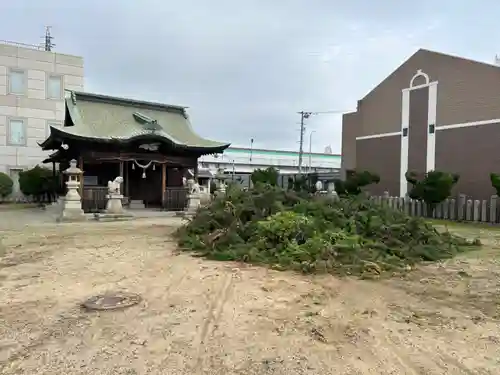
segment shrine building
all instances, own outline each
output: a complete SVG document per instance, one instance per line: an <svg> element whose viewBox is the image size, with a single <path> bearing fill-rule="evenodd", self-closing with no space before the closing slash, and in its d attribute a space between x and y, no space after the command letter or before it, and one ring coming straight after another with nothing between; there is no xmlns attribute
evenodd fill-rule
<svg viewBox="0 0 500 375"><path fill-rule="evenodd" d="M43 163L51 163L55 174L58 165L60 171L65 170L72 159L78 160L78 166L83 172L83 182L80 187L84 211L97 211L105 207L108 182L121 175L124 179L122 189L126 201L133 203L139 207L155 207L167 209L182 209L185 190L183 186L183 178L190 169L197 177L198 159L203 155L222 153L230 144L201 138L192 128L185 107L108 96L67 90L65 100L65 116L63 125L59 127L51 126L48 138L40 144L42 149L54 151Z"/></svg>

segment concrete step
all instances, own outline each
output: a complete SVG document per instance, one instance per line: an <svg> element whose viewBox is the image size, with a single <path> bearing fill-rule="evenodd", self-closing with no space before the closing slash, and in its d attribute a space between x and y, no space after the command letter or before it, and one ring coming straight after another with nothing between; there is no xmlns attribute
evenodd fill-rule
<svg viewBox="0 0 500 375"><path fill-rule="evenodd" d="M129 209L144 209L145 207L144 202L141 200L131 200L129 204Z"/></svg>

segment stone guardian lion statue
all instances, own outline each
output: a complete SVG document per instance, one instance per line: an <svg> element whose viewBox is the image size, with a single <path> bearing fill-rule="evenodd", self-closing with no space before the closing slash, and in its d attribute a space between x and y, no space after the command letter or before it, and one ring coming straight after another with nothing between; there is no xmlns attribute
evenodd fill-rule
<svg viewBox="0 0 500 375"><path fill-rule="evenodd" d="M123 182L123 177L119 176L112 181L108 181L108 193L111 194L118 194L118 196L121 192L120 189L121 185Z"/></svg>

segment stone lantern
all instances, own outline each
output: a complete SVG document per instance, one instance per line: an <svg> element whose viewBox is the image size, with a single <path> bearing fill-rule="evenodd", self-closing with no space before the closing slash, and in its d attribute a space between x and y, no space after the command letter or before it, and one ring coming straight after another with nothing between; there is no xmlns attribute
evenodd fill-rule
<svg viewBox="0 0 500 375"><path fill-rule="evenodd" d="M327 189L330 195L335 199L339 198L338 197L338 195L335 189L335 182L333 181L329 181Z"/></svg>
<svg viewBox="0 0 500 375"><path fill-rule="evenodd" d="M59 221L81 221L86 219L82 206L81 197L79 193L80 184L82 183L82 179L83 171L77 167L77 163L76 160L70 160L70 167L63 172L67 176L68 179L66 183L67 189L66 195L62 201L62 208Z"/></svg>
<svg viewBox="0 0 500 375"><path fill-rule="evenodd" d="M199 183L192 178L189 178L187 181L188 194L187 199L187 205L186 209L183 213L185 217L191 217L195 215L200 206L201 202L201 193Z"/></svg>
<svg viewBox="0 0 500 375"><path fill-rule="evenodd" d="M226 185L225 181L226 177L223 169L219 169L215 177L217 181L216 197L217 196L224 196L226 191Z"/></svg>
<svg viewBox="0 0 500 375"><path fill-rule="evenodd" d="M192 191L194 187L195 183L195 181L193 177L191 177L187 179L186 184L186 185L188 189L188 190L189 195Z"/></svg>

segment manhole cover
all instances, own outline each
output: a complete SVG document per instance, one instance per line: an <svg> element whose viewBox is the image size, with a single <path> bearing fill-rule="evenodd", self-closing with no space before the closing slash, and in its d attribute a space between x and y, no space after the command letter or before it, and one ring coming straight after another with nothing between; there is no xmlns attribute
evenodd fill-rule
<svg viewBox="0 0 500 375"><path fill-rule="evenodd" d="M82 304L86 309L91 310L109 310L120 309L132 306L138 304L142 299L139 295L135 294L128 293L122 292L117 292L115 293L107 293L100 295L94 296L87 300Z"/></svg>

